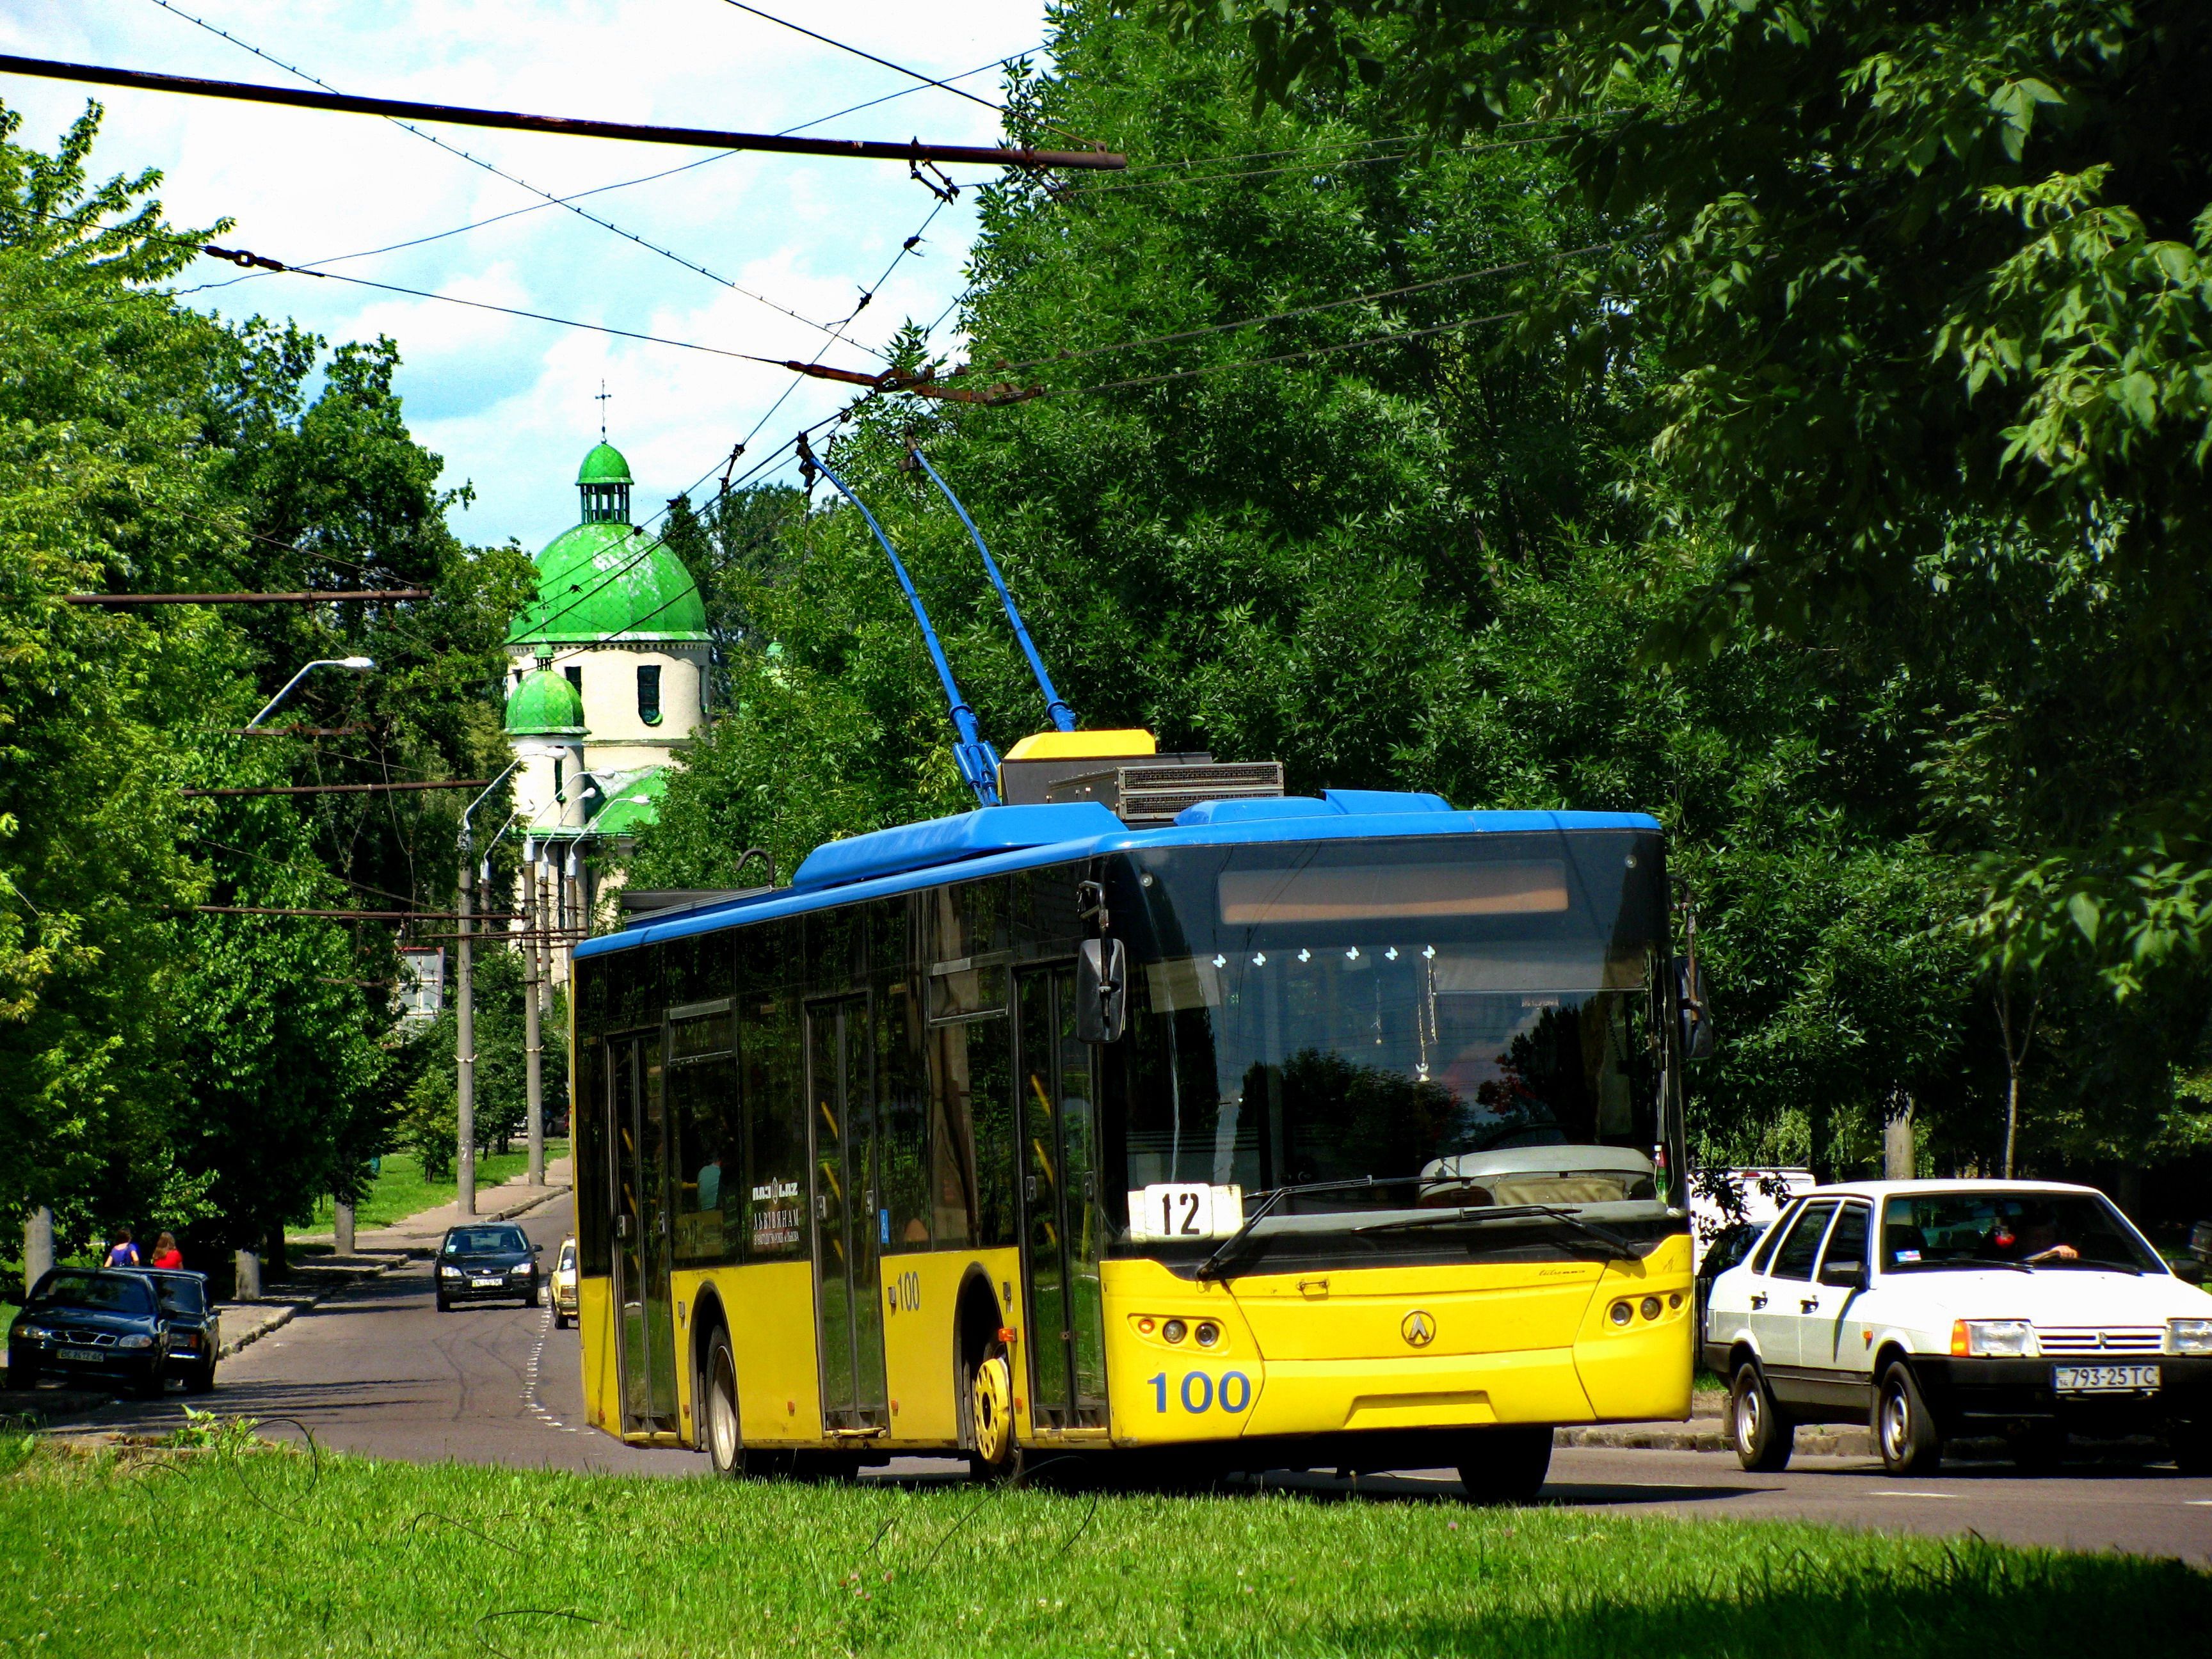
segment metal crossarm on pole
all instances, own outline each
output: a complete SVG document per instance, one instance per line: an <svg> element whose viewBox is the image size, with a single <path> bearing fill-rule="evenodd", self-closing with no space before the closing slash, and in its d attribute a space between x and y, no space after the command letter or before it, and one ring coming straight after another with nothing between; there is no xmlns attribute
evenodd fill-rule
<svg viewBox="0 0 2212 1659"><path fill-rule="evenodd" d="M187 798L286 796L428 791L483 787L486 781L466 779L392 781L370 783L268 787L246 787L183 789L179 793Z"/></svg>
<svg viewBox="0 0 2212 1659"><path fill-rule="evenodd" d="M424 600L434 597L432 590L415 588L323 591L86 594L69 594L61 597L70 605L109 608L184 605L376 603Z"/></svg>

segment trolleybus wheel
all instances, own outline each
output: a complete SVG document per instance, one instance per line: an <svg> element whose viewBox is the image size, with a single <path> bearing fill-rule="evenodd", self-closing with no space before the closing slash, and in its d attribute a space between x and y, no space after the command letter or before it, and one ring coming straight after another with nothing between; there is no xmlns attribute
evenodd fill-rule
<svg viewBox="0 0 2212 1659"><path fill-rule="evenodd" d="M705 1370L704 1439L715 1474L733 1479L745 1473L735 1381L733 1357L726 1331L718 1328L711 1341Z"/></svg>
<svg viewBox="0 0 2212 1659"><path fill-rule="evenodd" d="M969 1403L975 1444L973 1461L976 1473L990 1479L1009 1479L1019 1467L1014 1440L1012 1369L1003 1345L995 1342L969 1373Z"/></svg>
<svg viewBox="0 0 2212 1659"><path fill-rule="evenodd" d="M1524 1504L1534 1501L1544 1484L1552 1455L1554 1431L1549 1425L1508 1426L1474 1431L1460 1442L1458 1470L1468 1499L1480 1504Z"/></svg>

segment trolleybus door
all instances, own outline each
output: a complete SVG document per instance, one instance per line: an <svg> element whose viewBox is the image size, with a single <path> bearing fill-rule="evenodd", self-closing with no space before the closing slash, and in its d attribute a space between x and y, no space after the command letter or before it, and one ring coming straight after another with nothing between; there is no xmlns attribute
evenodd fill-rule
<svg viewBox="0 0 2212 1659"><path fill-rule="evenodd" d="M822 1398L825 1426L832 1430L888 1427L878 1261L887 1214L879 1201L868 1007L865 996L809 1006L807 1012L810 1115L812 1145L812 1202Z"/></svg>
<svg viewBox="0 0 2212 1659"><path fill-rule="evenodd" d="M608 1043L608 1140L613 1150L614 1286L623 1431L674 1431L676 1425L673 1330L670 1285L671 1243L665 1185L666 1141L661 1036L657 1032L613 1039Z"/></svg>
<svg viewBox="0 0 2212 1659"><path fill-rule="evenodd" d="M1018 974L1017 978L1018 1082L1023 1144L1024 1267L1028 1293L1032 1420L1045 1429L1107 1426L1103 1304L1098 1270L1102 1228L1091 1050L1075 1035L1074 969L1069 965Z"/></svg>

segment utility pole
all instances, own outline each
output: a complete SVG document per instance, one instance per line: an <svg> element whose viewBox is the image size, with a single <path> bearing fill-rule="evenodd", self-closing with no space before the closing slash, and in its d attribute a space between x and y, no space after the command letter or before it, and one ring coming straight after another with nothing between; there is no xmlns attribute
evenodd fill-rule
<svg viewBox="0 0 2212 1659"><path fill-rule="evenodd" d="M456 972L457 1065L457 1212L464 1217L475 1215L474 1100L475 1066L472 985L471 916L476 870L473 849L465 823L460 860Z"/></svg>
<svg viewBox="0 0 2212 1659"><path fill-rule="evenodd" d="M528 1183L533 1186L544 1186L544 1164L541 987L541 957L538 934L542 928L539 843L533 838L526 841L522 865L519 875L525 921L525 936L521 942L525 969Z"/></svg>
<svg viewBox="0 0 2212 1659"><path fill-rule="evenodd" d="M457 1117L457 1212L464 1217L476 1214L474 1137L475 1061L471 950L474 888L477 872L473 845L472 817L511 773L538 750L526 748L507 764L462 813L458 841L459 872L456 957Z"/></svg>

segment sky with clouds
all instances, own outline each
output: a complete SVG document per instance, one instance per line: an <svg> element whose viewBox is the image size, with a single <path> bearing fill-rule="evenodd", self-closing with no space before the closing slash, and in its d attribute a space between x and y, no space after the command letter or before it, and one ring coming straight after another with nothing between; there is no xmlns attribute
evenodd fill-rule
<svg viewBox="0 0 2212 1659"><path fill-rule="evenodd" d="M106 107L97 172L161 171L166 211L179 225L234 219L228 244L370 280L755 354L869 370L902 320L933 323L954 301L974 224L972 191L943 209L840 343L815 325L842 321L939 204L896 163L771 156L442 126L428 131L546 193L563 198L702 161L673 176L602 191L576 204L620 228L611 232L382 119L0 76L0 100L25 118L17 140L46 149L93 95ZM0 12L0 52L204 77L296 86L305 82L190 20L196 18L343 92L644 123L780 132L917 83L715 0L11 0ZM608 434L631 461L641 518L722 462L788 390L752 447L762 455L851 394L774 368L295 275L253 276L204 258L179 285L212 284L187 301L230 316L289 316L333 342L391 335L404 354L400 386L412 429L477 496L453 526L467 541L540 546L575 520L574 467L598 434L603 380ZM1002 58L1032 52L1044 40L1043 1L764 0L762 9L940 80L989 65L958 85L995 102ZM1000 138L995 112L939 88L927 88L807 130L820 136L988 145ZM416 246L343 259L510 213L498 222ZM636 244L656 243L712 277Z"/></svg>

